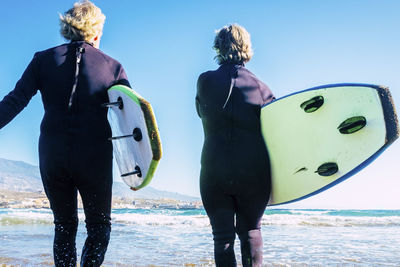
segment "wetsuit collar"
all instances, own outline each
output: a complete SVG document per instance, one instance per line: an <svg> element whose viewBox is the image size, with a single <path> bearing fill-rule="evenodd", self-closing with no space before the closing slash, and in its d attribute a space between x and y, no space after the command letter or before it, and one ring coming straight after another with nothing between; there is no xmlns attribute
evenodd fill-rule
<svg viewBox="0 0 400 267"><path fill-rule="evenodd" d="M245 67L245 64L243 63L232 63L228 62L230 63L224 63L220 65L223 66L225 65L228 66L236 66Z"/></svg>
<svg viewBox="0 0 400 267"><path fill-rule="evenodd" d="M93 43L91 43L84 41L71 41L70 44L79 44L77 45L85 44L85 43L93 47L94 47Z"/></svg>

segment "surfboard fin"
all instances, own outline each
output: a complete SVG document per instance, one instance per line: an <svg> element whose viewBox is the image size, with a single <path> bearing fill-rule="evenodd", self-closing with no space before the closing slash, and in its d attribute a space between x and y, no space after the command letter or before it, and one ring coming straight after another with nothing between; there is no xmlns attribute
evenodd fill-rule
<svg viewBox="0 0 400 267"><path fill-rule="evenodd" d="M132 135L134 139L134 140L138 142L142 140L143 137L142 132L140 129L141 128L134 128Z"/></svg>
<svg viewBox="0 0 400 267"><path fill-rule="evenodd" d="M311 99L304 102L299 106L307 113L311 113L315 111L321 107L324 103L324 97L322 96L318 96L311 98Z"/></svg>
<svg viewBox="0 0 400 267"><path fill-rule="evenodd" d="M120 139L133 137L134 140L138 142L141 141L143 137L142 132L140 129L141 128L134 128L133 133L129 135L119 136L114 137L110 137L109 140L116 140Z"/></svg>
<svg viewBox="0 0 400 267"><path fill-rule="evenodd" d="M137 175L138 177L142 177L142 173L140 168L141 167L137 166L135 167L135 171L123 174L121 174L121 177L124 177L132 175Z"/></svg>
<svg viewBox="0 0 400 267"><path fill-rule="evenodd" d="M119 109L123 109L123 102L121 97L118 97L117 101L115 102L111 102L102 104L102 107L107 107L118 106Z"/></svg>
<svg viewBox="0 0 400 267"><path fill-rule="evenodd" d="M366 118L362 116L356 116L345 120L345 121L341 123L338 127L339 132L343 134L350 134L358 131L365 127L365 126L367 123Z"/></svg>
<svg viewBox="0 0 400 267"><path fill-rule="evenodd" d="M338 165L336 163L332 162L328 162L321 165L315 173L317 173L322 176L330 176L338 172Z"/></svg>

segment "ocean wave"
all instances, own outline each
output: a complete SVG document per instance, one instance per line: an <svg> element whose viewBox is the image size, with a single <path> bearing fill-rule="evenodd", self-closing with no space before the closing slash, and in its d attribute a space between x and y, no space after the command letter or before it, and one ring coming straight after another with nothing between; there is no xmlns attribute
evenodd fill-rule
<svg viewBox="0 0 400 267"><path fill-rule="evenodd" d="M400 227L400 220L399 211L354 211L318 210L268 210L262 220L262 226L279 226L328 227ZM149 226L184 227L194 227L201 228L210 227L209 219L203 210L193 210L189 211L175 210L166 210L154 209L144 210L127 209L123 210L113 210L112 217L112 223L118 225ZM51 210L45 209L2 209L0 212L0 225L48 225L53 223L53 216ZM78 214L80 222L83 223L85 218L83 211L79 210Z"/></svg>
<svg viewBox="0 0 400 267"><path fill-rule="evenodd" d="M198 227L204 227L209 226L209 220L207 216L203 215L191 215L192 213L188 211L179 211L175 212L170 210L128 210L121 213L121 211L115 212L111 214L113 224L152 226ZM3 209L0 213L0 225L49 225L53 224L53 216L51 211L43 209L42 210L36 209ZM85 216L82 210L79 210L78 214L79 220L81 223L85 221Z"/></svg>
<svg viewBox="0 0 400 267"><path fill-rule="evenodd" d="M0 214L0 225L21 225L30 224L28 225L37 224L44 224L44 225L53 223L53 216L49 210L39 209L7 209L2 211Z"/></svg>
<svg viewBox="0 0 400 267"><path fill-rule="evenodd" d="M161 226L175 226L194 227L192 226L199 227L204 227L209 226L209 220L207 216L203 215L190 216L174 215L152 214L113 214L112 219L113 223L119 223L131 225Z"/></svg>
<svg viewBox="0 0 400 267"><path fill-rule="evenodd" d="M400 226L400 217L396 216L380 217L373 217L343 216L321 215L270 215L268 216L264 216L262 220L262 225L291 226L298 226L321 227L367 227L392 226L396 227Z"/></svg>

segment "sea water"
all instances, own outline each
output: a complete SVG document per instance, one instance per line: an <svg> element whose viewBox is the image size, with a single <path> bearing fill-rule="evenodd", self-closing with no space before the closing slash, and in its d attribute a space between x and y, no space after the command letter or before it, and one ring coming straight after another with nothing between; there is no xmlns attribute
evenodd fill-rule
<svg viewBox="0 0 400 267"><path fill-rule="evenodd" d="M400 210L299 210L267 209L262 221L263 255L265 266L400 266ZM213 255L213 243L210 225L204 210L135 209L115 209L112 214L112 231L110 243L103 266L214 266ZM0 209L0 264L19 266L52 266L53 217L51 211L46 209ZM78 255L83 245L85 237L84 214L79 210L80 223L77 238ZM240 267L240 251L238 239L234 247Z"/></svg>

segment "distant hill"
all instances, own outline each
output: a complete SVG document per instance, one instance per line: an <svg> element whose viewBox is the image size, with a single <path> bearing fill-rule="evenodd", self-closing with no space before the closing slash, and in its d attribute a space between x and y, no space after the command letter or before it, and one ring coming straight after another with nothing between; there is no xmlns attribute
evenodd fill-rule
<svg viewBox="0 0 400 267"><path fill-rule="evenodd" d="M174 192L164 191L158 190L150 186L146 186L146 187L137 191L133 191L129 189L129 187L122 182L114 182L113 187L113 195L116 196L128 198L149 199L162 199L160 198L168 199L172 199L182 201L197 201L201 200L197 197L189 196L181 194Z"/></svg>
<svg viewBox="0 0 400 267"><path fill-rule="evenodd" d="M3 190L25 192L34 192L43 191L42 183L38 166L34 166L21 161L16 161L0 158L0 191ZM158 190L149 186L135 192L130 190L128 186L121 182L114 182L113 187L113 195L116 197L150 199L158 199L165 198L183 201L196 201L200 200L199 198L172 192Z"/></svg>
<svg viewBox="0 0 400 267"><path fill-rule="evenodd" d="M14 161L0 158L0 189L12 191L34 192L43 190L41 179L38 167L29 164L21 161Z"/></svg>

